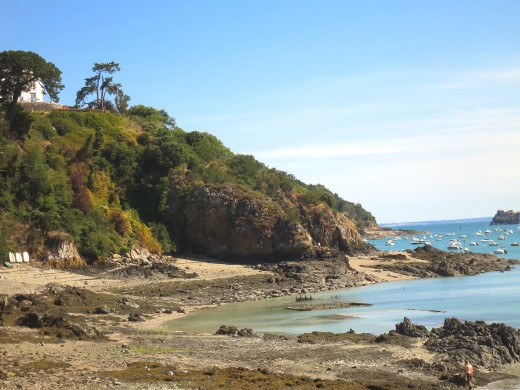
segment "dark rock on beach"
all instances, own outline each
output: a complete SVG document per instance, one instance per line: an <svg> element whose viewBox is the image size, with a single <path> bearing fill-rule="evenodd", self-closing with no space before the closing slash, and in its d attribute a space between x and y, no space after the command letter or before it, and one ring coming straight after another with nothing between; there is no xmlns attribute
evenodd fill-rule
<svg viewBox="0 0 520 390"><path fill-rule="evenodd" d="M410 320L405 316L403 322L395 325L396 328L395 332L401 335L411 337L426 338L430 336L430 332L424 327L425 326L412 324Z"/></svg>
<svg viewBox="0 0 520 390"><path fill-rule="evenodd" d="M218 335L227 335L237 337L258 337L254 331L252 329L248 328L238 329L237 327L233 326L222 325L216 332L215 334Z"/></svg>
<svg viewBox="0 0 520 390"><path fill-rule="evenodd" d="M446 318L442 327L432 329L431 336L425 346L431 351L443 355L445 360L451 363L456 364L468 358L474 365L490 369L494 369L502 365L520 362L520 331L504 324L487 324L483 321L472 322L468 321L462 322L456 318Z"/></svg>
<svg viewBox="0 0 520 390"><path fill-rule="evenodd" d="M25 326L31 328L43 328L47 329L46 334L49 334L49 330L53 330L58 338L68 338L89 339L93 340L98 339L103 339L104 337L96 328L80 322L72 320L65 315L61 314L56 315L46 314L42 314L35 312L30 312L25 315L20 317L17 322L19 326Z"/></svg>

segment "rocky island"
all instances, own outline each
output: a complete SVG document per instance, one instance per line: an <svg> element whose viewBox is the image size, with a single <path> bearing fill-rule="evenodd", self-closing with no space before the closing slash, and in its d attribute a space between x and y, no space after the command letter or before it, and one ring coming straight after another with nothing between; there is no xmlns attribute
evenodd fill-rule
<svg viewBox="0 0 520 390"><path fill-rule="evenodd" d="M520 212L515 212L512 210L505 211L503 210L498 210L491 222L491 225L505 225L520 224Z"/></svg>

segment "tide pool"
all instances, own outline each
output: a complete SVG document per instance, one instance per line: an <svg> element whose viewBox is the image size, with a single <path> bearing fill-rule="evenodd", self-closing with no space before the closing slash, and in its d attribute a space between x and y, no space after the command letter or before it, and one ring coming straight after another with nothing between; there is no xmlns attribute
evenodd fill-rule
<svg viewBox="0 0 520 390"><path fill-rule="evenodd" d="M456 317L463 321L483 320L489 323L505 323L516 328L520 328L520 266L508 272L494 272L469 277L422 279L385 283L314 294L314 303L333 301L348 301L369 303L374 306L317 311L297 311L287 310L286 306L295 306L295 297L288 297L252 302L235 303L200 311L181 319L169 322L167 327L173 330L182 330L198 332L214 332L222 325L234 325L240 328L247 327L259 332L274 332L292 334L299 334L316 331L341 333L352 329L358 333L365 332L379 334L395 329L395 325L407 317L414 323L424 325L429 329L441 326L447 317Z"/></svg>

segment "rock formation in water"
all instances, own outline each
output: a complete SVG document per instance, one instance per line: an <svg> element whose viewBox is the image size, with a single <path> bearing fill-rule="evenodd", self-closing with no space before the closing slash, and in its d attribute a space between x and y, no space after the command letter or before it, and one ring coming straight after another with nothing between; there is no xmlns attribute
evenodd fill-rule
<svg viewBox="0 0 520 390"><path fill-rule="evenodd" d="M512 210L505 211L503 210L498 210L491 222L491 225L503 225L520 224L520 212L515 212Z"/></svg>
<svg viewBox="0 0 520 390"><path fill-rule="evenodd" d="M507 271L511 270L511 265L519 263L515 260L506 260L490 254L481 254L472 252L464 253L457 253L447 252L437 249L430 245L425 245L410 251L412 258L420 260L416 262L404 261L395 261L391 263L380 264L376 268L382 269L416 277L427 278L442 276L465 276L474 275L486 272L497 271Z"/></svg>

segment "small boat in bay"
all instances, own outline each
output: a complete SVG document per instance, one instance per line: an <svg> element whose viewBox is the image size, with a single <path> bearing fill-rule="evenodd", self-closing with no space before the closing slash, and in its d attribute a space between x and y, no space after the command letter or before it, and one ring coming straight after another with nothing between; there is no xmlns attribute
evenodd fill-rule
<svg viewBox="0 0 520 390"><path fill-rule="evenodd" d="M447 248L449 250L461 250L462 248L462 244L459 242L455 240L451 241Z"/></svg>

